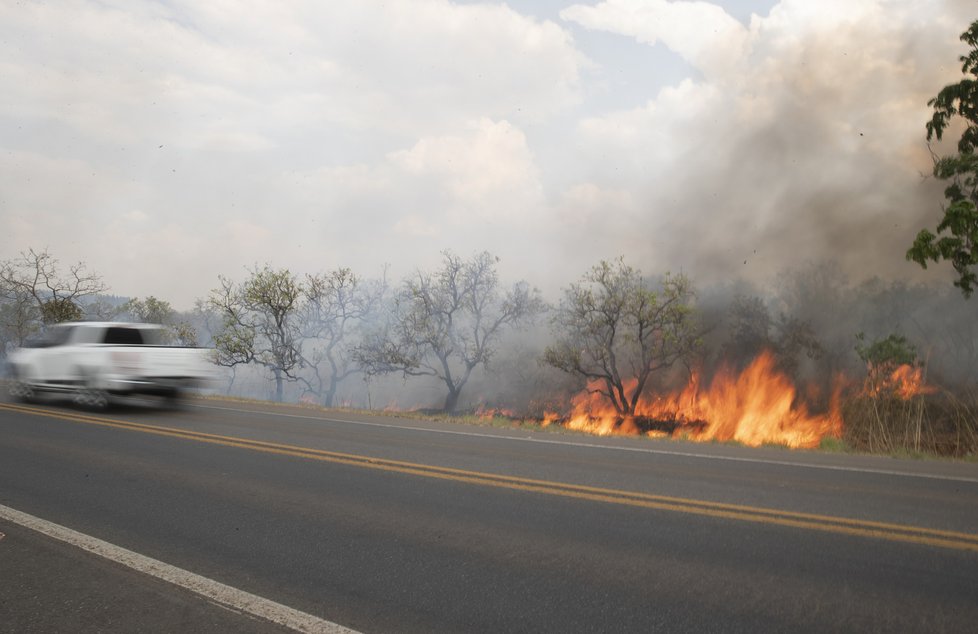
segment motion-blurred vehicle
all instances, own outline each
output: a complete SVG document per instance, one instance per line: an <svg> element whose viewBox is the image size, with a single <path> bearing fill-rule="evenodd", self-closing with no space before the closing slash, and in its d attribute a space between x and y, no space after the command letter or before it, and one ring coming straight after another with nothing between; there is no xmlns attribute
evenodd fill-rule
<svg viewBox="0 0 978 634"><path fill-rule="evenodd" d="M154 324L105 322L71 322L50 327L42 338L14 351L9 357L10 395L20 401L31 401L41 393L68 393L81 405L97 408L107 407L114 396L153 395L165 398L172 404L178 402L187 390L205 386L214 378L214 367L210 361L210 349L164 345L165 331L163 326Z"/></svg>

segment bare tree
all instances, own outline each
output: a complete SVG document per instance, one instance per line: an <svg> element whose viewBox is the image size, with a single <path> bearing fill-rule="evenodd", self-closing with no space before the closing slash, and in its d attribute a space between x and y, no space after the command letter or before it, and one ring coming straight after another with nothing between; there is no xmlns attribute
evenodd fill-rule
<svg viewBox="0 0 978 634"><path fill-rule="evenodd" d="M84 313L79 303L80 299L102 293L108 288L99 274L88 272L84 263L74 264L64 271L57 260L45 250L39 251L29 249L17 258L0 262L0 299L5 307L2 312L2 327L17 345L21 345L25 339L39 331L44 325L73 320L81 319Z"/></svg>
<svg viewBox="0 0 978 634"><path fill-rule="evenodd" d="M319 396L326 407L333 406L338 387L342 381L360 370L354 359L350 338L377 306L383 293L383 283L371 284L366 282L348 268L339 268L332 271L315 275L307 275L304 287L305 303L303 318L304 327L303 334L311 350L306 354L306 361L314 379L300 378L307 390Z"/></svg>
<svg viewBox="0 0 978 634"><path fill-rule="evenodd" d="M391 318L385 329L364 341L356 352L357 359L367 373L399 372L406 376L428 376L440 379L448 390L443 409L450 413L456 410L462 390L477 367L489 364L506 329L521 326L545 309L537 289L532 289L524 282L519 282L506 292L501 292L496 267L498 259L487 252L479 253L467 261L446 250L441 268L433 273L419 271L405 282L395 301Z"/></svg>
<svg viewBox="0 0 978 634"><path fill-rule="evenodd" d="M797 371L802 353L810 359L818 359L821 353L821 347L809 322L783 312L774 320L764 302L759 296L736 295L727 310L728 337L722 348L723 357L740 368L744 367L763 351L767 350L775 355L779 369L791 375Z"/></svg>
<svg viewBox="0 0 978 634"><path fill-rule="evenodd" d="M819 379L827 383L838 373L852 368L852 338L859 328L855 323L854 293L848 277L835 262L826 261L808 264L798 269L786 269L778 276L776 298L776 304L779 312L803 320L812 338L817 338L819 344L818 353L812 357Z"/></svg>
<svg viewBox="0 0 978 634"><path fill-rule="evenodd" d="M283 383L297 380L296 371L303 366L299 318L303 288L297 277L286 269L274 270L267 265L260 269L255 266L246 282L238 284L220 276L221 287L212 291L208 303L223 316L223 329L214 338L217 364L233 368L241 364L258 364L268 369L273 375L276 387L275 401L283 401Z"/></svg>
<svg viewBox="0 0 978 634"><path fill-rule="evenodd" d="M593 391L604 396L621 416L633 416L642 393L652 375L690 356L699 345L700 337L692 306L693 292L689 280L683 275L666 275L656 289L638 270L628 266L620 258L612 263L602 261L567 289L552 322L558 340L544 351L544 363L588 380ZM637 382L633 390L625 387L632 379Z"/></svg>

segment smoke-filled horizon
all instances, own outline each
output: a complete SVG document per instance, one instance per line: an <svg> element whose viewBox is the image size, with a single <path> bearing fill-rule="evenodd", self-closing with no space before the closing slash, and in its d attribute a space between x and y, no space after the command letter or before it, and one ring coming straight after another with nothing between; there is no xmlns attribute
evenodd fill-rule
<svg viewBox="0 0 978 634"><path fill-rule="evenodd" d="M973 304L950 285L927 284L911 285L874 279L849 279L835 263L827 262L781 272L776 285L764 289L741 278L728 285L696 288L695 313L704 341L691 357L655 374L646 395L670 393L687 384L692 369L709 385L718 371L738 372L765 353L775 354L776 367L799 391L799 401L817 409L827 407L831 388L843 376L848 394L858 391L867 376L867 363L857 349L892 336L904 338L929 386L965 395L973 389L978 353ZM458 411L497 410L519 417L540 417L548 412L565 413L586 384L582 378L544 364L544 349L563 333L552 322L553 310L518 329L508 329L492 348L490 363L480 365L463 389ZM434 376L409 376L397 370L370 375L353 360L350 350L364 344L370 333L391 323L394 296L404 289L404 280L391 280L384 301L374 305L364 321L353 320L339 343L340 367L352 370L329 396L332 406L403 410L441 410L446 400L446 384ZM272 371L256 361L227 368L227 376L214 388L221 393L270 400L277 399ZM285 383L284 400L323 404L324 388L315 382L332 374L321 358L318 373L300 365ZM188 322L201 344L214 345L213 337L226 331L219 314L194 312L173 315L166 323ZM299 346L306 359L316 360L328 341L311 333ZM303 300L294 314L296 332L312 333L310 314ZM514 280L500 279L500 291L509 287ZM135 316L117 313L113 318L128 319ZM562 298L545 297L555 304ZM372 280L360 278L367 288ZM233 282L247 281L243 275Z"/></svg>
<svg viewBox="0 0 978 634"><path fill-rule="evenodd" d="M773 443L812 448L827 438L842 438L859 448L896 447L965 456L974 446L974 378L978 369L978 328L973 304L951 285L849 278L838 263L829 261L781 271L774 285L763 287L738 277L715 286L695 286L683 276L642 275L625 260L601 263L572 283L559 298L545 297L523 283L498 277L496 257L482 253L470 255L443 254L441 264L401 280L378 280L347 269L310 274L265 265L240 276L221 277L219 289L192 311L174 312L165 300L107 295L97 276L84 276L90 294L60 303L30 292L35 270L28 261L19 266L3 265L6 294L0 301L0 356L42 331L41 316L163 323L163 340L174 345L206 345L223 375L210 388L227 395L332 407L473 413L597 433L670 435L701 440L737 440L751 445ZM926 438L916 431L927 409ZM42 278L53 271L44 253Z"/></svg>
<svg viewBox="0 0 978 634"><path fill-rule="evenodd" d="M830 261L852 280L951 281L948 266L923 271L903 258L918 229L936 224L942 198L924 136L928 99L959 76L960 34L974 18L972 4L961 1L807 0L536 2L483 3L425 0L408 2L250 4L248 11L201 3L12 2L0 7L3 102L0 106L0 260L29 248L47 249L64 263L84 261L120 296L157 296L185 311L217 285L218 275L236 278L258 262L310 273L347 266L368 277L388 265L391 280L437 265L441 251L495 253L503 279L525 279L553 299L598 260L621 256L650 275L684 271L700 286L732 284L737 278L770 288L781 271Z"/></svg>

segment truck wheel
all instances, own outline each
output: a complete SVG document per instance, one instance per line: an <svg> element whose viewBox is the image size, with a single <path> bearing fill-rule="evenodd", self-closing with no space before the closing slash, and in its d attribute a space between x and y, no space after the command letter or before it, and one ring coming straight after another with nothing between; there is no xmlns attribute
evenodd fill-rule
<svg viewBox="0 0 978 634"><path fill-rule="evenodd" d="M12 399L19 402L30 403L36 399L36 394L33 386L22 378L16 369L14 369L8 386L8 392Z"/></svg>
<svg viewBox="0 0 978 634"><path fill-rule="evenodd" d="M106 391L97 387L97 382L92 374L87 374L84 379L82 387L76 394L75 399L75 403L87 409L97 410L101 411L107 409L109 405L109 396Z"/></svg>
<svg viewBox="0 0 978 634"><path fill-rule="evenodd" d="M176 388L164 394L162 398L162 408L166 410L175 411L183 410L185 398L184 391Z"/></svg>

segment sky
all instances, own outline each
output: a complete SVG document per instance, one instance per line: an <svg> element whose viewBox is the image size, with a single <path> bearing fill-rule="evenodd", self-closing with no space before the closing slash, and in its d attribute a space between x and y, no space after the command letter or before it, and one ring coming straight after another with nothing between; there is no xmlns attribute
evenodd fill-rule
<svg viewBox="0 0 978 634"><path fill-rule="evenodd" d="M162 298L183 310L218 286L218 275L242 280L249 267L265 263L307 274L348 266L366 277L399 277L436 266L446 248L464 256L486 250L498 256L503 281L527 280L551 299L600 260L621 257L650 275L684 271L698 284L720 284L741 278L764 284L782 270L829 260L857 279L951 280L949 266L922 271L903 257L917 230L939 222L942 186L933 180L925 130L930 96L961 77L957 57L967 50L958 37L978 15L974 0L740 0L724 2L646 0L466 2L445 0L273 1L5 0L0 12L0 260L45 247L64 264L81 261L102 275L115 295Z"/></svg>

